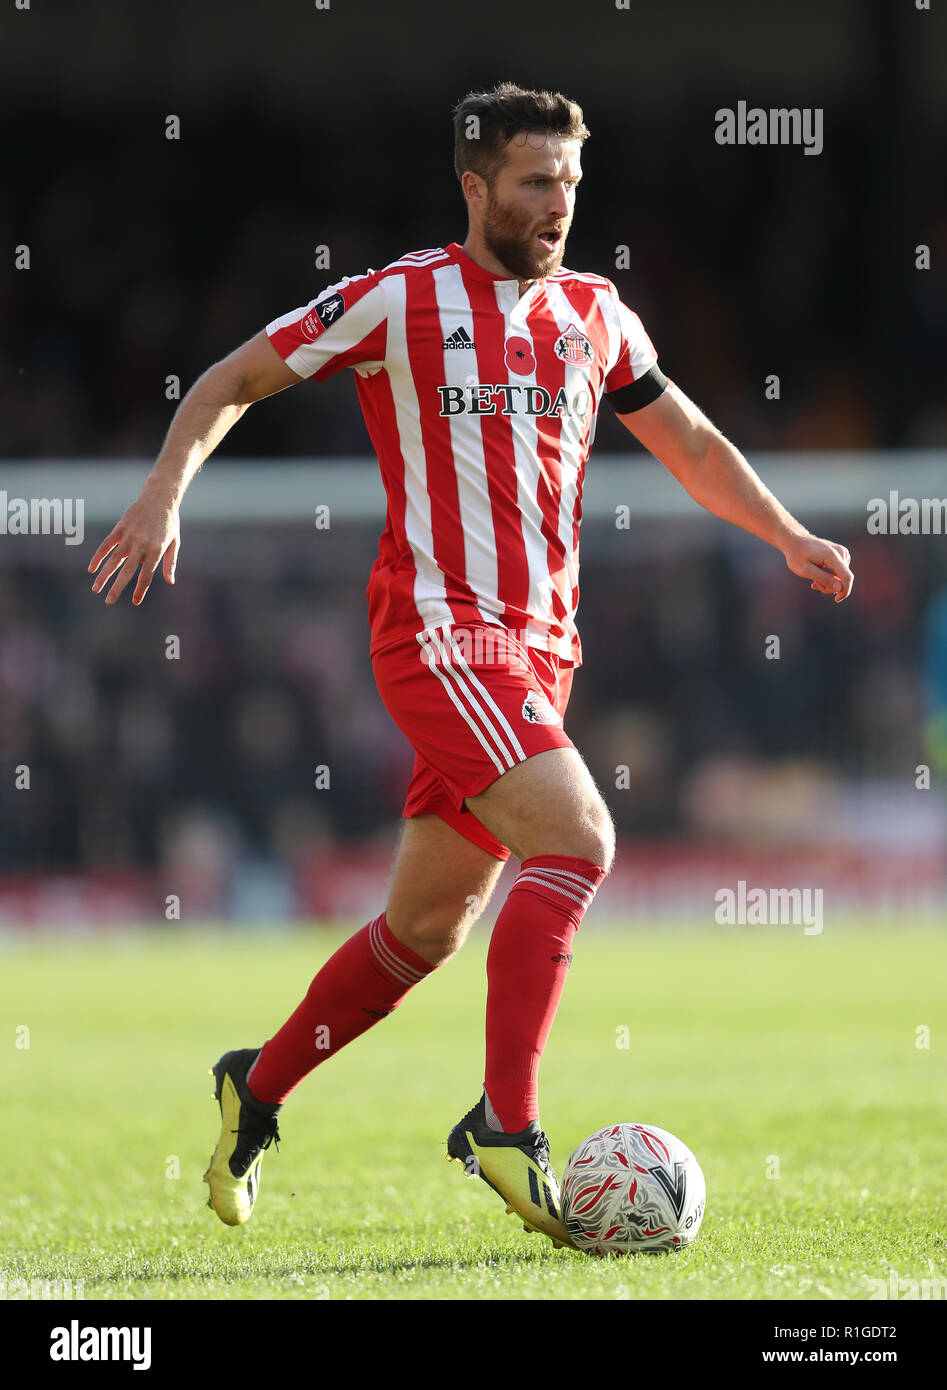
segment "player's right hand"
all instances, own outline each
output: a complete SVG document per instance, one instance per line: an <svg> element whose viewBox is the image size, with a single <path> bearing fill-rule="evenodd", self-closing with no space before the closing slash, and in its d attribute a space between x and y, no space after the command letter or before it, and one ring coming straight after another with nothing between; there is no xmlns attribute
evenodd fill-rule
<svg viewBox="0 0 947 1390"><path fill-rule="evenodd" d="M107 606L115 603L140 566L140 571L132 599L133 605L141 604L160 562L165 582L172 585L180 540L179 510L175 501L146 487L135 503L131 504L115 527L103 541L91 559L88 569L90 574L103 566L93 585L93 593L99 594L117 573L105 600Z"/></svg>

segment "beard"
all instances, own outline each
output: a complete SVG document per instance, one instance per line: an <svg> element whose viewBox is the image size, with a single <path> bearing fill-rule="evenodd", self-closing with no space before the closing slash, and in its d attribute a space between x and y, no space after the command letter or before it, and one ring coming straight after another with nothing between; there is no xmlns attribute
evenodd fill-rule
<svg viewBox="0 0 947 1390"><path fill-rule="evenodd" d="M547 277L559 269L563 258L567 229L564 225L560 241L553 250L546 250L537 241L533 216L498 201L491 189L488 195L483 231L485 244L498 261L521 281L531 281Z"/></svg>

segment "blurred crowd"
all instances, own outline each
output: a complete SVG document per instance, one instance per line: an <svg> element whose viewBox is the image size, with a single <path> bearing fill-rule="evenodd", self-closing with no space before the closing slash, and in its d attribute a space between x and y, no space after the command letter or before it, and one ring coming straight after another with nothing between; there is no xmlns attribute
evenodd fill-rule
<svg viewBox="0 0 947 1390"><path fill-rule="evenodd" d="M174 591L158 584L140 609L94 600L77 552L25 537L0 552L0 869L103 868L219 858L221 843L262 864L289 863L319 847L389 840L413 759L372 685L363 593L378 534L345 526L316 545L303 529L189 530ZM15 327L0 340L0 459L75 459L77 468L155 455L181 393L213 361L338 278L465 235L464 208L452 173L448 111L407 90L385 94L386 129L398 133L399 158L379 157L378 119L370 104L336 128L295 124L246 97L184 112L180 141L169 140L155 106L87 107L80 118L51 102L16 109L22 138L7 141L0 218L5 245L29 247L29 267L0 276L0 318ZM586 652L567 723L627 836L803 837L916 834L915 766L926 761L947 771L947 608L943 539L835 534L855 555L858 600L838 609L788 573L779 555L738 533L665 523L627 533L587 524L579 621ZM566 264L610 275L649 329L666 370L744 450L942 447L947 443L947 202L944 133L931 128L896 207L878 178L859 107L834 106L824 154L716 147L707 103L683 96L672 123L577 90L593 131ZM219 449L233 459L366 454L370 444L345 373L255 405ZM595 448L615 453L629 440L604 407ZM886 787L883 815L868 809L872 785ZM930 245L930 269L915 268L917 243ZM780 636L779 659L766 657L767 636ZM766 377L779 377L778 398L766 399Z"/></svg>
<svg viewBox="0 0 947 1390"><path fill-rule="evenodd" d="M179 140L169 140L154 109L86 110L79 121L52 105L17 111L18 138L4 150L8 173L0 214L6 245L29 247L30 266L0 277L0 317L15 328L0 341L0 457L144 457L156 452L175 406L173 376L183 392L209 364L342 276L385 264L407 251L464 239L466 216L451 165L449 114L430 98L385 95L386 121L401 133L402 159L375 158L379 130L371 112L330 131L324 118L302 128L246 99L185 113ZM947 443L942 371L947 361L947 194L943 180L947 134L928 130L914 182L900 193L897 225L883 221L892 203L866 159L867 133L859 107L834 106L825 151L814 160L793 149L720 148L713 141L712 105L685 97L672 125L634 112L635 140L629 154L629 112L588 94L590 141L566 264L610 275L649 329L665 368L744 449L929 446ZM235 456L364 453L369 445L349 381L335 380L257 406L221 450ZM626 443L619 426L603 412L599 441L608 449ZM915 245L930 245L930 269L915 269ZM765 395L769 377L779 377L779 399Z"/></svg>
<svg viewBox="0 0 947 1390"><path fill-rule="evenodd" d="M174 862L201 854L202 836L223 837L241 856L285 864L333 845L392 841L413 756L376 695L369 660L364 584L377 536L368 527L341 526L315 543L303 528L189 530L173 590L158 581L140 608L103 606L75 553L61 546L53 567L49 540L21 538L16 567L4 563L0 577L0 803L0 870L108 868ZM709 529L656 523L635 539L599 522L584 529L585 560L579 617L586 661L577 675L566 727L590 763L624 836L790 841L879 833L865 824L833 824L840 786L859 788L864 810L872 786L885 786L893 810L880 831L886 842L912 825L917 764L933 763L935 786L947 771L947 747L933 736L947 728L947 584L941 538L834 536L853 550L858 600L838 607L790 574L778 553L735 531L714 539Z"/></svg>

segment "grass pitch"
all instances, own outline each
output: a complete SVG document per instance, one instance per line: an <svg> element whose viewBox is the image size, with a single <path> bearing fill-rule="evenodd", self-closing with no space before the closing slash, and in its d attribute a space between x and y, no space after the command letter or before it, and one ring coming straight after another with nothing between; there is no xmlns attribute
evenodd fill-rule
<svg viewBox="0 0 947 1390"><path fill-rule="evenodd" d="M875 1280L947 1278L947 1151L944 989L947 947L942 930L853 923L809 938L794 928L579 931L572 971L542 1069L542 1116L558 1171L585 1135L609 1122L644 1121L672 1130L694 1150L707 1176L708 1207L697 1243L679 1256L600 1261L526 1235L489 1190L444 1161L446 1134L481 1090L486 927L383 1022L308 1078L283 1110L281 1153L264 1156L261 1198L248 1226L229 1230L206 1207L202 1178L219 1126L207 1067L227 1048L258 1044L281 1023L344 933L189 934L176 929L103 940L9 941L0 948L0 1009L5 1181L0 1196L0 1279L82 1280L86 1299L866 1299Z"/></svg>

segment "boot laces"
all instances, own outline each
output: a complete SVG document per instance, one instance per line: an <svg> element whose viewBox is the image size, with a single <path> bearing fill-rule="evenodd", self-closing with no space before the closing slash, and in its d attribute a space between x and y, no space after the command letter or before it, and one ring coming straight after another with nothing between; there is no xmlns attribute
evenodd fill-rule
<svg viewBox="0 0 947 1390"><path fill-rule="evenodd" d="M264 1121L258 1124L243 1124L231 1132L240 1136L246 1136L252 1146L254 1152L267 1150L275 1141L277 1153L279 1150L280 1136L275 1115L272 1120Z"/></svg>
<svg viewBox="0 0 947 1390"><path fill-rule="evenodd" d="M550 1144L547 1136L544 1131L540 1131L534 1142L534 1157L536 1162L548 1172L550 1161Z"/></svg>

